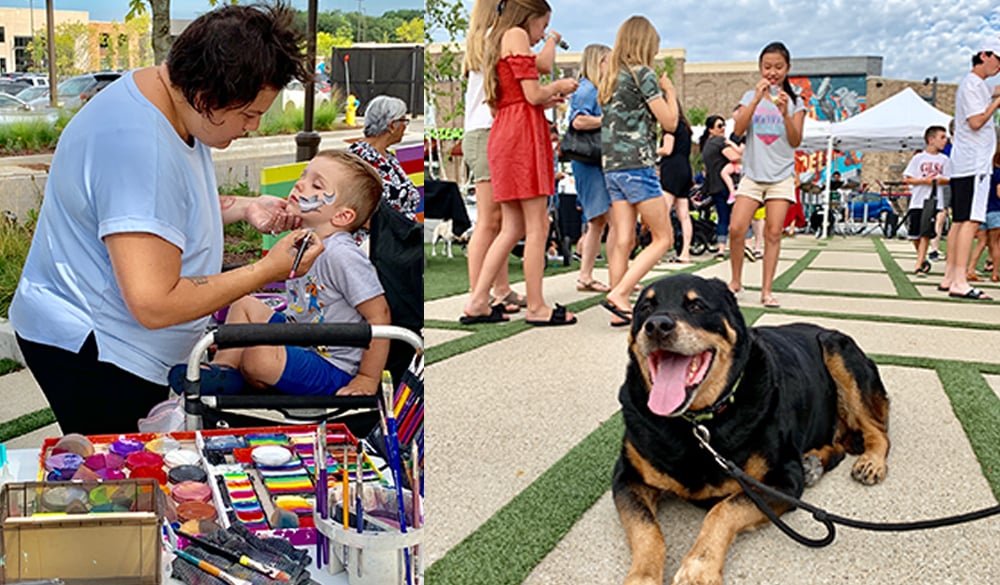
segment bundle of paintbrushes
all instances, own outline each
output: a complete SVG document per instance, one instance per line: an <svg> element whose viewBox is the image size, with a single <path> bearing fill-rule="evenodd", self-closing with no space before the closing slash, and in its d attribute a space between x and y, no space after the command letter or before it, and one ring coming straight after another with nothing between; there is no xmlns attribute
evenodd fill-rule
<svg viewBox="0 0 1000 585"><path fill-rule="evenodd" d="M413 489L412 483L415 467L419 467L415 475L420 476L423 466L423 450L424 436L423 427L424 387L422 377L423 366L422 355L417 355L406 372L405 370L399 384L394 391L383 391L380 396L379 405L382 423L367 436L366 441L380 458L391 463L387 445L388 435L387 423L390 413L395 422L399 454L403 467L401 476L402 486Z"/></svg>
<svg viewBox="0 0 1000 585"><path fill-rule="evenodd" d="M220 530L212 534L195 536L179 533L180 537L187 540L187 545L181 550L174 550L177 556L172 563L173 577L189 585L304 585L311 582L307 566L311 560L306 552L295 548L286 541L278 538L259 538L241 525L235 524L226 530Z"/></svg>

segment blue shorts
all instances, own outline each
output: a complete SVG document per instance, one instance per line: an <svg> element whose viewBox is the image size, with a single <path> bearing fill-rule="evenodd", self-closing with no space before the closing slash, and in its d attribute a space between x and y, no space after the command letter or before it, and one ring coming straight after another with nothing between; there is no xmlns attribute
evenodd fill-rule
<svg viewBox="0 0 1000 585"><path fill-rule="evenodd" d="M1000 211L988 211L986 214L986 220L980 227L987 230L1000 229Z"/></svg>
<svg viewBox="0 0 1000 585"><path fill-rule="evenodd" d="M286 364L279 381L273 386L284 394L299 395L321 395L328 396L333 395L352 380L353 376L339 369L311 348L285 346L286 358ZM284 315L276 312L270 319L268 323L282 323L286 322Z"/></svg>
<svg viewBox="0 0 1000 585"><path fill-rule="evenodd" d="M611 201L605 181L604 174L600 166L571 160L571 166L577 194L577 200L582 210L584 221L588 222L606 213L610 207Z"/></svg>
<svg viewBox="0 0 1000 585"><path fill-rule="evenodd" d="M653 167L645 168L606 172L605 177L606 186L612 202L619 201L626 201L633 206L650 199L663 196L659 181Z"/></svg>

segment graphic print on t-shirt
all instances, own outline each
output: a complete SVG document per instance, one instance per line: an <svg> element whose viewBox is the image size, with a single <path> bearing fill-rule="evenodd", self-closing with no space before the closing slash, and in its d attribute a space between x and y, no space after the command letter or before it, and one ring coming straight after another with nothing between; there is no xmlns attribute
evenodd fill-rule
<svg viewBox="0 0 1000 585"><path fill-rule="evenodd" d="M768 100L762 100L754 112L752 121L755 136L765 144L769 146L784 135L784 120L782 114L774 104Z"/></svg>

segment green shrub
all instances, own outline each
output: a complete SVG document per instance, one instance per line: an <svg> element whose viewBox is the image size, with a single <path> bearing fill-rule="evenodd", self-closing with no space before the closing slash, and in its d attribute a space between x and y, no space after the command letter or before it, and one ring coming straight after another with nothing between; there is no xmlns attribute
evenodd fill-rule
<svg viewBox="0 0 1000 585"><path fill-rule="evenodd" d="M0 314L6 316L23 268L31 243L37 213L30 213L27 219L22 222L0 220Z"/></svg>

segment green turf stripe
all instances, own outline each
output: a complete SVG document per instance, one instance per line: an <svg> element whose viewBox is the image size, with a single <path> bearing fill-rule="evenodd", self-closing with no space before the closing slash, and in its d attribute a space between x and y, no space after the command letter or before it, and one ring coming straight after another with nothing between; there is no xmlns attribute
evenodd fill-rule
<svg viewBox="0 0 1000 585"><path fill-rule="evenodd" d="M56 418L50 408L45 408L22 416L16 419L6 422L0 423L0 442L4 442L10 439L21 436L56 422Z"/></svg>
<svg viewBox="0 0 1000 585"><path fill-rule="evenodd" d="M513 585L522 583L532 570L564 537L581 516L609 489L613 465L619 453L624 430L621 414L617 413L595 430L475 531L431 566L426 573L426 581L435 585Z"/></svg>
<svg viewBox="0 0 1000 585"><path fill-rule="evenodd" d="M810 249L790 267L790 268L774 279L772 289L776 292L787 291L796 278L813 262L820 252L820 250Z"/></svg>
<svg viewBox="0 0 1000 585"><path fill-rule="evenodd" d="M1000 501L1000 451L997 447L1000 443L1000 400L975 366L967 364L941 362L936 370L950 399L956 416L961 423L979 462L996 498Z"/></svg>
<svg viewBox="0 0 1000 585"><path fill-rule="evenodd" d="M912 325L940 327L973 330L995 330L999 327L994 323L974 322L932 319L896 316L890 315L862 314L839 313L828 311L816 311L796 309L785 309L780 312L787 315L794 315L806 317L827 318L843 320L890 323Z"/></svg>
<svg viewBox="0 0 1000 585"><path fill-rule="evenodd" d="M10 358L0 358L0 375L5 375L23 369L24 366L20 363Z"/></svg>
<svg viewBox="0 0 1000 585"><path fill-rule="evenodd" d="M887 274L893 283L900 298L909 299L918 299L923 297L918 290L910 280L908 274L901 268L885 245L881 238L875 238L871 241L874 243Z"/></svg>

